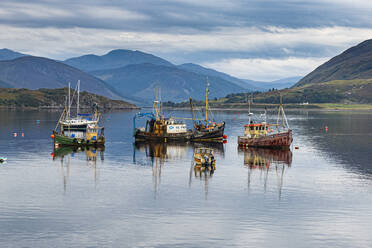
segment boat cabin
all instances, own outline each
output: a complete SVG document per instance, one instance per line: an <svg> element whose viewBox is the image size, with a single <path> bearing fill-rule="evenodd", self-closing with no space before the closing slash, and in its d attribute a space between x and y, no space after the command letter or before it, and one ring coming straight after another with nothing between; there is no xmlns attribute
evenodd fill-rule
<svg viewBox="0 0 372 248"><path fill-rule="evenodd" d="M251 123L244 126L245 130L244 131L244 135L253 138L262 136L266 136L268 132L272 132L271 128L270 130L270 125L264 122L260 123L252 123L251 121Z"/></svg>
<svg viewBox="0 0 372 248"><path fill-rule="evenodd" d="M143 131L146 131L152 133L156 135L164 135L165 133L172 134L186 133L187 129L186 124L175 120L174 118L169 118L167 119L159 119L161 120L151 119L152 120L146 122L146 126Z"/></svg>

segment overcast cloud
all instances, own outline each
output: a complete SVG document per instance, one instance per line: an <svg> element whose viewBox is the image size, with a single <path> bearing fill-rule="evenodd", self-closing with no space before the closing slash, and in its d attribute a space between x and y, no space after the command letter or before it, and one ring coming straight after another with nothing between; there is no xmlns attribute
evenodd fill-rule
<svg viewBox="0 0 372 248"><path fill-rule="evenodd" d="M372 37L372 2L368 0L280 0L223 1L213 0L177 0L97 1L91 0L73 1L43 0L27 1L1 0L0 5L0 46L39 56L44 56L56 59L63 59L88 53L103 54L116 48L139 50L160 56L176 64L188 62L198 63L243 78L258 80L270 80L307 74L321 63L350 47Z"/></svg>

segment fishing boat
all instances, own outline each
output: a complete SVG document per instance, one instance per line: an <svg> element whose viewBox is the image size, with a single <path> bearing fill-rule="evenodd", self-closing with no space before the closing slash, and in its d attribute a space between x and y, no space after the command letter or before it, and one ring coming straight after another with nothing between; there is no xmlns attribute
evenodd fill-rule
<svg viewBox="0 0 372 248"><path fill-rule="evenodd" d="M244 136L238 136L238 145L242 147L259 147L263 148L284 149L289 149L290 146L293 140L292 135L292 131L289 127L288 123L283 107L282 102L278 109L278 115L276 124L270 124L266 122L266 108L264 113L265 120L261 122L256 123L249 118L249 124L244 126Z"/></svg>
<svg viewBox="0 0 372 248"><path fill-rule="evenodd" d="M208 101L209 89L209 83L207 77L206 84L206 94L205 105L204 120L197 120L195 115L195 111L193 105L192 98L189 99L191 110L192 112L194 128L192 138L193 141L207 141L209 142L214 141L221 142L228 137L224 134L225 122L215 122L212 112L210 110ZM208 118L212 116L212 119Z"/></svg>
<svg viewBox="0 0 372 248"><path fill-rule="evenodd" d="M81 146L100 145L104 145L105 141L104 132L104 128L98 126L100 115L98 111L97 106L95 106L94 115L88 115L93 117L89 120L78 119L80 117L71 118L71 105L72 103L70 95L70 85L69 83L68 101L59 119L51 137L54 141L54 147L65 146ZM79 113L79 100L77 99L77 113ZM79 87L81 82L78 82ZM79 99L79 94L78 95L78 99Z"/></svg>
<svg viewBox="0 0 372 248"><path fill-rule="evenodd" d="M138 113L134 116L133 120L134 130L134 136L136 141L156 141L160 142L177 141L189 141L193 134L192 130L187 130L186 124L181 121L177 120L173 117L166 118L162 110L162 105L159 96L159 92L157 88L155 88L155 98L153 102L153 113ZM146 127L136 128L136 119L140 117L147 117L150 119L146 121Z"/></svg>

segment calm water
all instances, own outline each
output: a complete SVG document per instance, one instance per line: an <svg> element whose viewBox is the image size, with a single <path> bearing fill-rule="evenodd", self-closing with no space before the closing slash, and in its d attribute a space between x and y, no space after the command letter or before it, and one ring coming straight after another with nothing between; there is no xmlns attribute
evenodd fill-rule
<svg viewBox="0 0 372 248"><path fill-rule="evenodd" d="M133 112L110 113L103 116L107 143L104 151L92 149L88 151L53 150L52 141L49 136L60 114L44 112L14 112L0 111L0 156L8 156L8 162L0 165L0 247L372 247L372 117L372 113L330 112L301 112L287 113L291 127L294 132L294 146L299 146L298 150L292 147L291 152L272 152L264 150L238 151L236 136L243 132L242 127L247 121L246 113L220 112L214 115L227 122L226 132L229 137L227 144L213 147L216 152L216 170L213 175L195 172L192 166L194 145L159 145L133 144L132 133L132 122ZM177 116L190 116L188 112L171 112ZM326 124L329 128L328 133L323 129ZM18 137L12 137L14 132L18 133Z"/></svg>

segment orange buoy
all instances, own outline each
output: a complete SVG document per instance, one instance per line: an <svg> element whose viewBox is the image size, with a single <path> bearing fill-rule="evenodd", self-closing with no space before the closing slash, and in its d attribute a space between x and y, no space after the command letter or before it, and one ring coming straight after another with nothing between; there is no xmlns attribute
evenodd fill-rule
<svg viewBox="0 0 372 248"><path fill-rule="evenodd" d="M227 142L227 140L223 140L223 143L226 144Z"/></svg>
<svg viewBox="0 0 372 248"><path fill-rule="evenodd" d="M235 120L237 120L236 116L234 119Z"/></svg>
<svg viewBox="0 0 372 248"><path fill-rule="evenodd" d="M15 131L14 136L15 137L17 137L17 133Z"/></svg>
<svg viewBox="0 0 372 248"><path fill-rule="evenodd" d="M24 137L24 133L22 133L21 136Z"/></svg>
<svg viewBox="0 0 372 248"><path fill-rule="evenodd" d="M223 138L226 139L227 139L227 135L223 135Z"/></svg>
<svg viewBox="0 0 372 248"><path fill-rule="evenodd" d="M327 133L328 129L328 126L325 126L325 130Z"/></svg>
<svg viewBox="0 0 372 248"><path fill-rule="evenodd" d="M55 138L54 134L53 134L50 136L53 140Z"/></svg>

